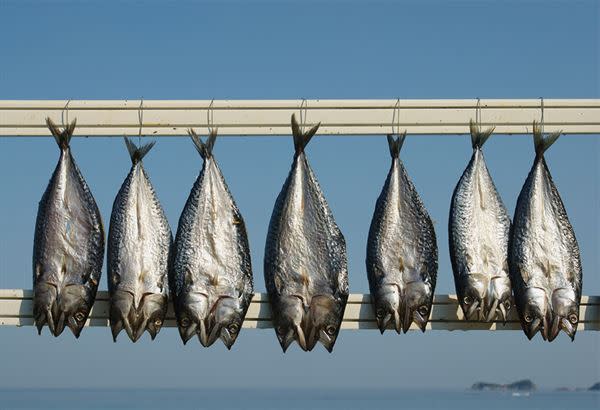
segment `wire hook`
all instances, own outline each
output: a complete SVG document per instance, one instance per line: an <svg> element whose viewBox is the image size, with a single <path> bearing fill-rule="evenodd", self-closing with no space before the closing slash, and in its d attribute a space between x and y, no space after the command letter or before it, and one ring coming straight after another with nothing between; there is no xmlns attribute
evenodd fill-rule
<svg viewBox="0 0 600 410"><path fill-rule="evenodd" d="M476 123L479 129L481 129L481 110L480 99L478 96L477 100L476 111Z"/></svg>
<svg viewBox="0 0 600 410"><path fill-rule="evenodd" d="M301 132L304 133L305 131L305 123L307 120L307 100L303 97L302 100L300 107L300 124Z"/></svg>
<svg viewBox="0 0 600 410"><path fill-rule="evenodd" d="M392 135L396 135L400 133L400 98L397 98L396 102L393 109L392 123L391 125L392 131ZM397 128L395 131L394 127L396 124ZM396 113L397 115L397 124L396 123Z"/></svg>
<svg viewBox="0 0 600 410"><path fill-rule="evenodd" d="M540 97L541 107L541 120L540 122L541 126L541 130L542 136L544 133L544 98L542 97Z"/></svg>
<svg viewBox="0 0 600 410"><path fill-rule="evenodd" d="M64 129L69 123L69 105L71 101L71 99L69 99L66 104L62 111L61 116L61 121ZM65 123L65 116L66 118L66 126Z"/></svg>
<svg viewBox="0 0 600 410"><path fill-rule="evenodd" d="M143 105L144 99L142 95L140 102L140 105L138 109L139 131L138 129L138 144L141 144L141 139L143 124L143 112L144 108Z"/></svg>
<svg viewBox="0 0 600 410"><path fill-rule="evenodd" d="M214 119L214 105L213 107L214 102L214 98L212 98L210 103L207 109L207 125L209 133L210 135L213 131Z"/></svg>

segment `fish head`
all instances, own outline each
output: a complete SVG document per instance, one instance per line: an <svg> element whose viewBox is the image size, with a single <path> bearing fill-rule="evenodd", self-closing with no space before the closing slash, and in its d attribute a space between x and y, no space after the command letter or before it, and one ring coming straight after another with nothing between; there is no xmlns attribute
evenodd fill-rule
<svg viewBox="0 0 600 410"><path fill-rule="evenodd" d="M50 331L56 338L62 333L65 327L69 327L76 338L78 338L88 318L91 307L88 301L93 299L92 291L87 288L83 285L75 284L67 284L59 290L59 286L44 282L36 284L36 305L34 308L34 314L37 327L40 333L44 324L48 324Z"/></svg>
<svg viewBox="0 0 600 410"><path fill-rule="evenodd" d="M209 323L206 334L205 339L201 341L204 346L211 346L219 337L229 350L233 346L241 329L244 316L244 310L240 302L240 298L228 297L220 297L217 301L209 318Z"/></svg>
<svg viewBox="0 0 600 410"><path fill-rule="evenodd" d="M391 323L399 334L401 330L401 319L399 311L400 305L400 290L397 284L387 284L381 286L375 294L373 303L377 325L382 335L388 326Z"/></svg>
<svg viewBox="0 0 600 410"><path fill-rule="evenodd" d="M549 330L548 339L550 341L554 340L559 334L561 329L565 331L572 340L574 339L579 319L579 304L577 300L575 292L570 288L559 288L554 291L552 295L552 315L553 313L552 325Z"/></svg>
<svg viewBox="0 0 600 410"><path fill-rule="evenodd" d="M132 311L134 297L132 293L130 292L118 289L112 293L110 299L110 310L109 314L110 324L113 340L116 342L117 337L121 330L125 329L129 337L133 340L134 336L129 319L130 312Z"/></svg>
<svg viewBox="0 0 600 410"><path fill-rule="evenodd" d="M505 322L512 307L512 289L510 280L507 273L503 271L502 275L491 277L488 294L491 304L489 308L489 312L486 319L489 321L494 317L500 317L504 323Z"/></svg>
<svg viewBox="0 0 600 410"><path fill-rule="evenodd" d="M520 310L520 318L523 330L530 341L539 330L544 340L548 339L548 330L549 326L548 315L549 311L548 306L548 298L544 289L536 287L531 287L526 290L524 300L524 304Z"/></svg>
<svg viewBox="0 0 600 410"><path fill-rule="evenodd" d="M208 314L208 296L200 292L190 292L183 295L177 304L176 310L178 323L179 332L183 342L185 344L196 334L199 336L201 343L203 338L206 338L206 329L204 320Z"/></svg>
<svg viewBox="0 0 600 410"><path fill-rule="evenodd" d="M345 305L345 300L337 299L331 295L317 295L312 298L310 306L309 317L306 326L306 332L308 336L306 341L308 350L312 350L319 340L327 350L331 353L339 333L343 316Z"/></svg>
<svg viewBox="0 0 600 410"><path fill-rule="evenodd" d="M471 272L469 274L463 282L460 304L463 311L467 319L470 320L478 319L480 317L485 305L486 296L488 292L489 281L487 275Z"/></svg>
<svg viewBox="0 0 600 410"><path fill-rule="evenodd" d="M34 299L33 314L35 323L40 335L44 324L48 324L50 330L54 335L54 323L53 312L55 304L58 294L58 290L57 286L46 282L36 282L34 289L35 294Z"/></svg>
<svg viewBox="0 0 600 410"><path fill-rule="evenodd" d="M303 298L296 296L282 296L278 301L274 309L274 322L276 334L284 354L288 348L295 339L302 349L307 352L307 346L305 333L301 325L303 324L305 313Z"/></svg>
<svg viewBox="0 0 600 410"><path fill-rule="evenodd" d="M138 316L140 317L136 331L136 335L138 339L146 329L150 335L153 341L162 327L167 308L167 297L168 296L156 293L148 293L143 296L141 305L138 310Z"/></svg>
<svg viewBox="0 0 600 410"><path fill-rule="evenodd" d="M406 333L409 329L413 321L417 324L422 331L425 332L431 309L433 297L433 290L429 283L422 281L414 281L406 284L403 304L401 307L403 332Z"/></svg>

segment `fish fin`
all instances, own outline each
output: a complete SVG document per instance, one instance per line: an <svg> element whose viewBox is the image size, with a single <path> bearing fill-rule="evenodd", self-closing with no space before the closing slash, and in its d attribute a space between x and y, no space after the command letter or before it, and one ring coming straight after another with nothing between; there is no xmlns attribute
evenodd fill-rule
<svg viewBox="0 0 600 410"><path fill-rule="evenodd" d="M304 152L304 149L311 139L314 136L321 124L320 122L305 133L302 132L294 114L292 114L291 123L292 132L293 136L295 149L296 153Z"/></svg>
<svg viewBox="0 0 600 410"><path fill-rule="evenodd" d="M406 137L406 131L402 132L404 133L399 134L397 139L394 139L394 136L392 134L388 134L387 137L390 154L392 158L398 158L404 142Z"/></svg>
<svg viewBox="0 0 600 410"><path fill-rule="evenodd" d="M217 129L215 128L211 130L206 142L203 142L198 136L191 127L188 132L197 150L203 159L211 158L214 145L217 135Z"/></svg>
<svg viewBox="0 0 600 410"><path fill-rule="evenodd" d="M69 124L61 131L55 123L48 117L46 119L46 123L50 131L54 137L57 143L61 149L65 149L69 147L70 140L74 132L76 125L76 118Z"/></svg>
<svg viewBox="0 0 600 410"><path fill-rule="evenodd" d="M142 160L144 156L148 153L155 144L155 141L142 145L138 147L132 140L124 136L124 140L128 150L131 159L134 164Z"/></svg>
<svg viewBox="0 0 600 410"><path fill-rule="evenodd" d="M491 127L486 130L482 132L479 127L471 118L469 125L470 127L470 132L472 141L472 145L473 149L478 148L482 149L482 147L491 135L495 129L495 126Z"/></svg>
<svg viewBox="0 0 600 410"><path fill-rule="evenodd" d="M538 122L534 120L533 123L533 132L535 151L537 156L542 156L547 149L558 139L562 132L562 130L548 135L549 136L544 137Z"/></svg>

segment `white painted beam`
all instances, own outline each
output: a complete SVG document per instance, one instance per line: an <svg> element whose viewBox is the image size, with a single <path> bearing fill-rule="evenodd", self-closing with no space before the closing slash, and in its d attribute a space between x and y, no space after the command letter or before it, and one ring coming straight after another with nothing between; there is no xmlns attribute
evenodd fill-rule
<svg viewBox="0 0 600 410"><path fill-rule="evenodd" d="M143 118L142 134L150 136L187 136L186 128L193 127L200 133L207 133L209 110L212 116L212 126L219 128L219 135L259 136L264 135L290 135L290 116L295 112L299 119L301 111L308 126L321 122L320 135L380 135L392 132L392 125L411 134L467 134L469 119L475 119L478 106L482 127L496 126L496 134L530 134L533 120L541 120L542 99L494 99L391 100L143 100L0 100L0 136L49 136L44 119L49 117L59 124L77 118L78 124L75 136L109 136L138 135L141 111ZM600 99L543 99L545 131L562 131L566 134L600 134Z"/></svg>

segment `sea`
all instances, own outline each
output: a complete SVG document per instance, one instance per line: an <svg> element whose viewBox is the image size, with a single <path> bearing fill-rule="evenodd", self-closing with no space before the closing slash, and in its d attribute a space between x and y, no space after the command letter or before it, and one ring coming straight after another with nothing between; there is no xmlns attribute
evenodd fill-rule
<svg viewBox="0 0 600 410"><path fill-rule="evenodd" d="M310 389L292 390L260 390L238 389L199 390L153 389L0 389L0 409L210 409L226 410L231 409L265 410L296 409L352 410L357 409L407 409L422 410L429 409L492 410L496 409L525 410L575 410L600 409L600 393L587 391L573 392L539 391L529 393L519 392L429 391L339 389L331 390Z"/></svg>

